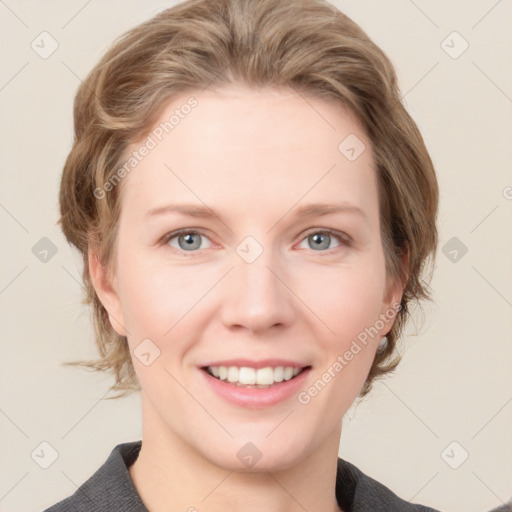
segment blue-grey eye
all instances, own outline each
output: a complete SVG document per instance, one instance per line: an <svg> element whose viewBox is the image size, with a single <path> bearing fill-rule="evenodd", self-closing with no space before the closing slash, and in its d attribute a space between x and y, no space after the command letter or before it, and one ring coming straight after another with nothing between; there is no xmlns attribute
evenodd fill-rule
<svg viewBox="0 0 512 512"><path fill-rule="evenodd" d="M209 238L200 231L198 231L191 229L182 229L170 233L165 236L162 242L171 247L178 252L198 252L201 250L211 248L213 245Z"/></svg>
<svg viewBox="0 0 512 512"><path fill-rule="evenodd" d="M179 248L188 251L192 251L200 248L202 240L201 237L203 236L199 233L193 232L187 232L187 233L176 235L178 236L172 237L177 239L178 241Z"/></svg>
<svg viewBox="0 0 512 512"><path fill-rule="evenodd" d="M331 241L331 235L328 233L318 232L308 236L308 241L314 241L310 246L315 250L328 249Z"/></svg>

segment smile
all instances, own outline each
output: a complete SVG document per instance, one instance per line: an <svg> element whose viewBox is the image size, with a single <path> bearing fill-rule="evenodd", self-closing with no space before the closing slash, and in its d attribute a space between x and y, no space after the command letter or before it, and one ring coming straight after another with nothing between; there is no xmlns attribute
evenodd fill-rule
<svg viewBox="0 0 512 512"><path fill-rule="evenodd" d="M287 366L267 367L256 369L251 367L223 366L209 366L203 368L208 374L219 380L228 382L235 385L239 386L261 388L265 388L284 381L292 380L310 366L302 368Z"/></svg>

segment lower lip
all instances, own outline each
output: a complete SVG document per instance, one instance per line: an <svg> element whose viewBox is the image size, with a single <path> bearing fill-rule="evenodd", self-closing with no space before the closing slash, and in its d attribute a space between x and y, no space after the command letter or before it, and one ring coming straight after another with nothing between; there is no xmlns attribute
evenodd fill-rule
<svg viewBox="0 0 512 512"><path fill-rule="evenodd" d="M249 408L265 408L275 405L288 399L297 393L303 385L311 368L307 368L294 378L290 380L275 384L266 388L250 388L234 384L220 380L212 376L204 370L200 370L207 382L216 393L229 402L238 406Z"/></svg>

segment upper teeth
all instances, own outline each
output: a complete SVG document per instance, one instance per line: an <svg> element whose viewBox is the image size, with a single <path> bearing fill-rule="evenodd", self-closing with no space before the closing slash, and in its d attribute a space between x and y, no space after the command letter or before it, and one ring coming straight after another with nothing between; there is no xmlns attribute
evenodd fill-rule
<svg viewBox="0 0 512 512"><path fill-rule="evenodd" d="M223 366L209 366L208 371L221 380L226 380L232 383L238 383L242 385L270 385L281 382L284 380L289 380L300 373L301 369L296 367L287 367L279 366L274 368L268 367L257 369L249 367Z"/></svg>

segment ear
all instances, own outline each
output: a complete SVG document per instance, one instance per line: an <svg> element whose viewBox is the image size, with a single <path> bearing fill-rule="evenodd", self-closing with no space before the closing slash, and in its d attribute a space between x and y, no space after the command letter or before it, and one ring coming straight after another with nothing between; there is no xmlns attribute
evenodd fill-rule
<svg viewBox="0 0 512 512"><path fill-rule="evenodd" d="M115 277L111 276L109 271L103 266L99 260L95 251L90 249L88 253L88 258L89 272L95 291L108 314L110 323L113 329L121 336L127 336L127 330L121 306L121 302L118 295L115 284Z"/></svg>
<svg viewBox="0 0 512 512"><path fill-rule="evenodd" d="M383 299L382 312L388 317L394 310L394 314L390 321L386 326L386 330L384 330L383 335L387 334L391 329L396 319L396 315L399 310L396 306L401 304L402 297L406 286L409 274L409 253L407 248L401 256L401 260L404 277L402 278L398 277L392 280L389 278L386 283L386 288Z"/></svg>

